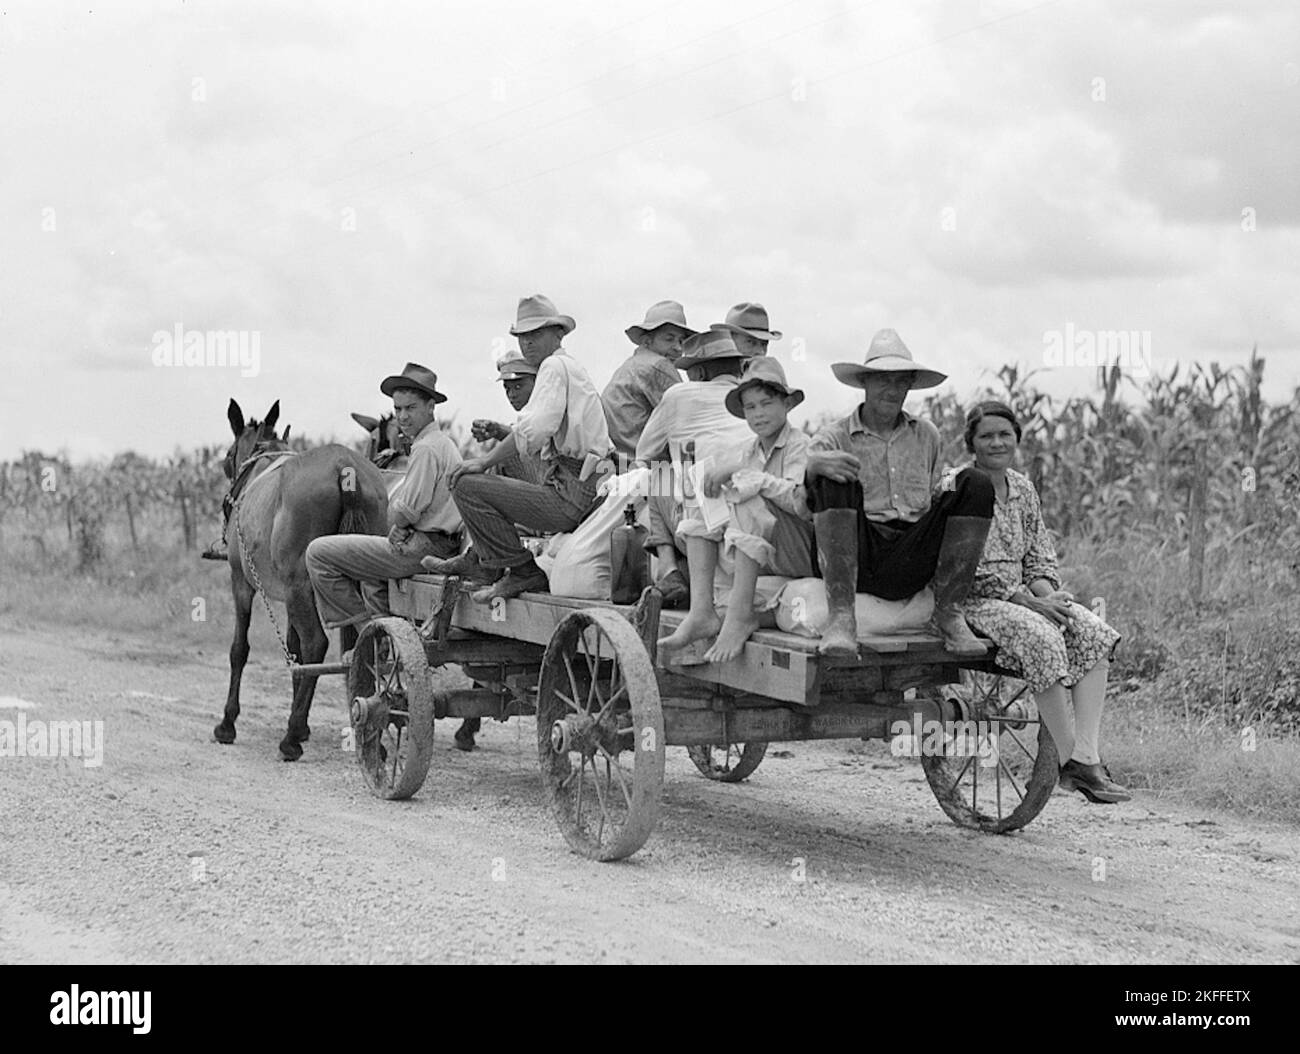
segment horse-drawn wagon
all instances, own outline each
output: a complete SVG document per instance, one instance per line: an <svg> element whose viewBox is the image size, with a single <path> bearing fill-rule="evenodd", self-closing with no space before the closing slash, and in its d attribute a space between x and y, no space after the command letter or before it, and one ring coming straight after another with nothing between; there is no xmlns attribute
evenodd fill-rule
<svg viewBox="0 0 1300 1054"><path fill-rule="evenodd" d="M1041 811L1057 783L1057 754L1022 685L1018 692L992 658L962 659L944 651L940 638L919 633L863 639L857 660L839 660L817 655L816 640L776 630L756 631L739 657L727 663L673 664L656 655L659 633L674 628L681 614L660 610L659 593L649 588L633 607L536 593L486 605L472 602L454 577L420 575L390 582L391 617L372 622L361 632L349 664L302 668L302 673L347 672L355 750L371 792L390 800L410 797L422 786L432 760L435 721L444 718L535 716L542 783L562 832L573 850L599 860L624 859L642 846L657 823L667 746L685 746L699 771L709 778L735 782L754 772L770 742L837 738L888 739L919 755L929 783L945 813L961 825L999 834L1023 827ZM474 684L468 689L436 690L429 671L443 665L458 665Z"/></svg>

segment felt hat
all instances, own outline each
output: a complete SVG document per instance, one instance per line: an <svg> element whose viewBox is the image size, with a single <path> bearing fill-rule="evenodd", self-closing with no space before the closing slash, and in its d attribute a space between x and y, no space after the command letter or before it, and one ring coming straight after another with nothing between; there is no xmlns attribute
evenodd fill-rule
<svg viewBox="0 0 1300 1054"><path fill-rule="evenodd" d="M804 401L805 396L802 390L792 389L788 386L782 366L776 359L766 356L759 356L748 359L745 369L738 385L726 395L725 404L729 412L734 416L744 418L744 412L741 398L744 391L760 384L769 385L780 390L787 399L787 409L792 409Z"/></svg>
<svg viewBox="0 0 1300 1054"><path fill-rule="evenodd" d="M625 333L634 344L639 344L645 335L665 325L671 324L684 331L687 337L694 336L697 332L687 325L682 305L676 301L666 300L652 305L647 311L643 322L633 325L626 329Z"/></svg>
<svg viewBox="0 0 1300 1054"><path fill-rule="evenodd" d="M553 302L542 294L521 298L518 305L516 324L508 331L513 335L517 335L551 325L561 326L566 334L572 332L577 325L571 316L559 314Z"/></svg>
<svg viewBox="0 0 1300 1054"><path fill-rule="evenodd" d="M390 396L399 388L412 388L423 392L437 403L445 402L447 397L436 390L436 374L418 363L408 362L400 375L390 375L381 382L380 389L383 394Z"/></svg>
<svg viewBox="0 0 1300 1054"><path fill-rule="evenodd" d="M682 353L675 364L677 368L684 371L689 367L707 361L726 359L745 359L751 357L738 350L730 335L726 331L710 330L696 334L684 341Z"/></svg>
<svg viewBox="0 0 1300 1054"><path fill-rule="evenodd" d="M745 302L731 308L727 313L725 322L712 324L711 328L718 330L735 330L743 332L757 339L768 341L776 341L782 339L782 332L771 329L767 311L761 304Z"/></svg>
<svg viewBox="0 0 1300 1054"><path fill-rule="evenodd" d="M836 378L846 385L859 388L865 388L865 378L874 373L903 372L915 372L917 376L910 388L919 389L935 387L948 378L946 374L922 366L913 360L911 353L894 329L882 329L875 334L868 349L863 363L834 363L831 368Z"/></svg>

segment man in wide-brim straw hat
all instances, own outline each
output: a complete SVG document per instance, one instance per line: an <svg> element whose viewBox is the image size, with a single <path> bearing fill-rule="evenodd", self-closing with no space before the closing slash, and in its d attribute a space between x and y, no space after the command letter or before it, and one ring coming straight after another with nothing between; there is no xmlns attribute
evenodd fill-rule
<svg viewBox="0 0 1300 1054"><path fill-rule="evenodd" d="M822 429L812 440L806 479L809 506L813 510L817 554L830 608L830 621L818 649L828 655L856 655L855 591L887 599L905 599L932 583L935 595L934 623L948 650L965 657L985 654L987 649L971 632L956 605L967 595L990 528L994 498L992 483L982 471L971 468L957 474L954 487L931 499L941 480L940 437L934 425L902 410L909 390L938 386L947 376L917 363L894 329L882 329L873 338L862 363L833 363L832 373L844 384L863 390L863 401L851 415Z"/></svg>
<svg viewBox="0 0 1300 1054"><path fill-rule="evenodd" d="M625 462L634 459L637 440L648 419L668 388L680 382L681 378L675 364L681 353L683 341L695 335L695 331L687 325L683 307L677 301L665 300L653 305L647 310L643 321L628 327L624 332L637 349L618 366L601 395L611 439L617 452Z"/></svg>
<svg viewBox="0 0 1300 1054"><path fill-rule="evenodd" d="M743 302L734 306L728 311L724 323L713 323L710 328L729 332L739 351L749 356L763 356L767 354L769 342L782 340L782 332L771 328L768 313L761 303Z"/></svg>
<svg viewBox="0 0 1300 1054"><path fill-rule="evenodd" d="M659 558L657 583L667 605L678 606L690 600L689 583L682 569L687 556L677 530L683 518L683 503L677 499L684 482L677 473L690 463L710 456L721 457L743 445L750 436L747 426L728 411L725 398L738 383L746 358L727 332L708 330L687 339L677 365L687 373L688 380L668 389L646 423L636 444L636 462L654 469L648 508L648 533L645 547Z"/></svg>
<svg viewBox="0 0 1300 1054"><path fill-rule="evenodd" d="M400 374L390 375L381 382L380 391L392 398L398 428L412 441L406 475L388 499L388 537L360 534L329 535L313 540L306 550L305 563L316 594L318 610L326 629L362 624L370 619L389 615L388 581L419 573L423 557L455 555L460 543L461 518L451 498L450 478L461 463L460 450L435 420L435 407L447 399L437 388L437 375L418 363L408 362Z"/></svg>
<svg viewBox="0 0 1300 1054"><path fill-rule="evenodd" d="M469 576L484 586L471 595L481 603L549 589L547 577L521 543L516 524L538 531L559 532L573 530L597 504L597 486L612 467L612 448L600 398L584 367L562 349L561 341L576 326L572 317L560 314L549 299L539 294L519 300L516 323L509 331L518 338L522 359L539 369L532 396L509 436L484 457L464 461L453 477L453 497L474 544L470 552L448 560L425 560L425 568L436 572ZM545 476L539 485L485 473L489 469L508 461L518 451L541 454Z"/></svg>

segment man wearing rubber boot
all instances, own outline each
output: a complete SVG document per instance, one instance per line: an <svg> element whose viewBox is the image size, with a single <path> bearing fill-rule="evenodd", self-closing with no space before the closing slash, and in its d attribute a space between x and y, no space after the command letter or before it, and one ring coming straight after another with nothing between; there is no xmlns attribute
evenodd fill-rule
<svg viewBox="0 0 1300 1054"><path fill-rule="evenodd" d="M919 366L894 330L885 328L874 336L863 363L833 363L832 370L840 382L863 390L863 402L851 415L822 429L812 440L806 476L808 503L814 514L817 556L828 599L830 620L818 648L823 655L856 656L855 592L864 592L887 600L906 599L932 583L935 595L934 625L949 652L974 658L988 650L972 633L956 606L969 591L990 528L994 498L992 483L982 471L970 467L957 475L950 489L935 494L940 482L940 437L934 425L902 410L908 390L934 387L946 380L945 374Z"/></svg>

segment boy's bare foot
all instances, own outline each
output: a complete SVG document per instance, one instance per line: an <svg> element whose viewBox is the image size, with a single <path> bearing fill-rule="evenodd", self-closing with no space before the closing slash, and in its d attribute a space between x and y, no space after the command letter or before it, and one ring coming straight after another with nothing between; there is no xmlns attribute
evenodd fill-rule
<svg viewBox="0 0 1300 1054"><path fill-rule="evenodd" d="M743 650L745 642L759 626L760 620L751 610L742 614L729 608L716 642L704 654L705 662L726 662L738 656Z"/></svg>
<svg viewBox="0 0 1300 1054"><path fill-rule="evenodd" d="M689 612L671 635L659 639L658 646L660 651L681 649L695 641L702 640L715 636L721 631L722 624L714 611L700 612Z"/></svg>

